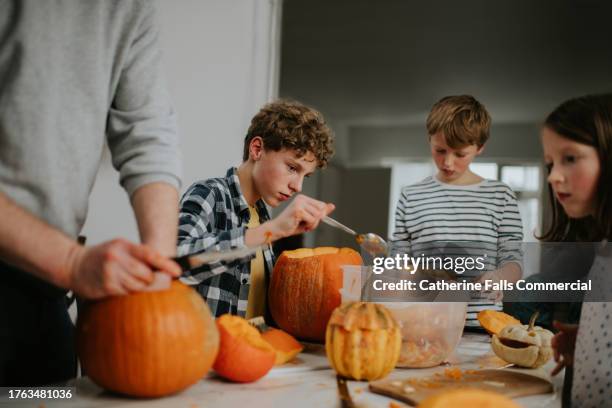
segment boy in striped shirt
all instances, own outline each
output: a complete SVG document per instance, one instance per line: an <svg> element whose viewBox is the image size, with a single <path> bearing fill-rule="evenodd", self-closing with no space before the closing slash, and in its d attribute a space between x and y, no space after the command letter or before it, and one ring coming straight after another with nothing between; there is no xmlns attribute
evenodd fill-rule
<svg viewBox="0 0 612 408"><path fill-rule="evenodd" d="M486 272L481 274L478 270L467 271L458 277L483 282L487 279L498 281L502 279L513 282L519 279L522 273L520 246L522 239L522 224L514 192L505 184L499 181L485 179L470 170L470 163L482 152L489 137L491 119L484 106L473 97L468 95L444 97L434 105L427 119L427 127L432 157L438 170L437 174L402 189L395 215L395 230L392 242L395 253L407 253L416 256L423 254L440 254L440 248L447 247L442 252L442 256L486 255ZM501 309L501 305L491 300L479 300L469 304L466 327L477 327L476 313L483 309Z"/></svg>

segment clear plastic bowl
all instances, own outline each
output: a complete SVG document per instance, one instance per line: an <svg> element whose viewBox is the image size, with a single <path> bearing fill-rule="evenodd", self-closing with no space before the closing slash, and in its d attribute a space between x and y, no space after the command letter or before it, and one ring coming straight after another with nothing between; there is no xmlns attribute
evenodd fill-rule
<svg viewBox="0 0 612 408"><path fill-rule="evenodd" d="M378 302L383 306L387 307L401 326L402 342L399 360L396 366L417 368L432 367L445 362L454 351L461 338L465 323L467 308L467 303L463 302ZM343 287L340 291L343 303L349 301L359 301L361 297L362 277L362 272L372 275L370 271L365 267L346 265L343 268Z"/></svg>
<svg viewBox="0 0 612 408"><path fill-rule="evenodd" d="M431 367L444 363L454 351L461 338L465 323L467 303L454 302L450 303L412 303L389 302L381 304L387 307L401 326L402 344L397 367L405 367L418 368Z"/></svg>

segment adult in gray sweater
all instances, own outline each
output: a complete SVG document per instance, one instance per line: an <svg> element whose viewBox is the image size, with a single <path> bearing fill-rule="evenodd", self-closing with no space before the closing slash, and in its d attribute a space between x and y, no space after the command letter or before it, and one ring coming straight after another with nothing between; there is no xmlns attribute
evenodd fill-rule
<svg viewBox="0 0 612 408"><path fill-rule="evenodd" d="M178 276L181 270L167 257L174 255L178 217L179 162L176 123L163 83L154 12L150 1L113 0L97 1L59 0L52 2L33 0L0 0L0 386L51 384L74 377L76 369L72 326L66 309L65 294L68 289L86 298L97 298L143 290L156 283L168 284L167 276ZM86 218L88 202L106 140L110 149L114 166L120 174L120 182L129 195L139 229L142 245L119 239L90 247L77 245L76 239Z"/></svg>

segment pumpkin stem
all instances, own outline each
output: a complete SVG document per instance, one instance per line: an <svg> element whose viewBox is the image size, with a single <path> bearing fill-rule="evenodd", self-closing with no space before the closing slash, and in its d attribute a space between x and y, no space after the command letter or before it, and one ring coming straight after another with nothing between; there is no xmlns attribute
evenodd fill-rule
<svg viewBox="0 0 612 408"><path fill-rule="evenodd" d="M529 322L528 331L532 331L538 316L539 316L539 311L537 310L532 315Z"/></svg>

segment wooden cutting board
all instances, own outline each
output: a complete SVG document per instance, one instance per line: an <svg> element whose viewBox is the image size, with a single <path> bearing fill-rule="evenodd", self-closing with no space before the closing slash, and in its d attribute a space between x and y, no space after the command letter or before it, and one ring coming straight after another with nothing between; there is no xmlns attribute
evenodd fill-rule
<svg viewBox="0 0 612 408"><path fill-rule="evenodd" d="M446 375L442 372L426 377L415 377L399 379L391 379L381 380L369 383L369 389L373 392L394 398L415 406L429 396L442 391L460 388L475 388L497 392L512 398L550 393L554 390L550 381L537 372L527 373L519 369L490 369L488 370L468 370L461 372L460 378L456 376Z"/></svg>

